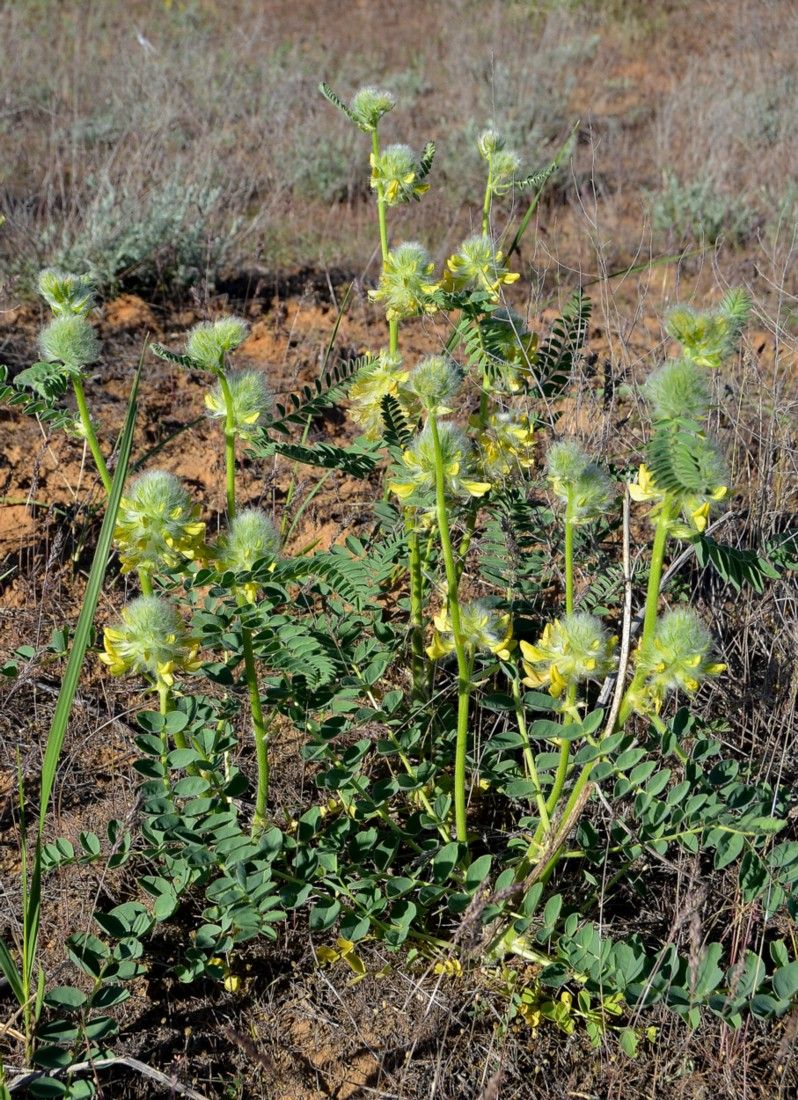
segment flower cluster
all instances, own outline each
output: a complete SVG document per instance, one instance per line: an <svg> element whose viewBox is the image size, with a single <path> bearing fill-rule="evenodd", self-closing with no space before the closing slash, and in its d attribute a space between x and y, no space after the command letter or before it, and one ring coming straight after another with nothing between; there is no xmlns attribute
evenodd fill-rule
<svg viewBox="0 0 798 1100"><path fill-rule="evenodd" d="M439 284L433 280L434 265L427 251L421 244L406 242L393 249L385 261L377 288L369 292L371 300L385 302L387 320L402 320L425 313L435 312L438 308L433 296L439 288Z"/></svg>
<svg viewBox="0 0 798 1100"><path fill-rule="evenodd" d="M477 145L480 155L488 164L489 175L488 180L488 186L493 194L499 196L506 194L517 178L521 163L519 155L514 151L506 148L505 138L497 131L489 128L480 135L477 141Z"/></svg>
<svg viewBox="0 0 798 1100"><path fill-rule="evenodd" d="M248 327L245 321L232 315L213 322L203 322L195 326L189 334L186 346L186 354L198 368L215 372L221 371L224 367L224 360L226 355L240 346L247 337Z"/></svg>
<svg viewBox="0 0 798 1100"><path fill-rule="evenodd" d="M349 113L361 130L368 132L375 130L382 116L392 110L395 105L395 98L390 92L369 86L365 86L357 91L352 98L349 105Z"/></svg>
<svg viewBox="0 0 798 1100"><path fill-rule="evenodd" d="M508 660L515 645L510 614L500 612L485 600L478 600L460 605L460 625L463 644L468 652L487 651L504 660ZM444 610L434 617L434 632L432 641L426 652L432 660L436 660L455 651L455 641L453 628L448 610Z"/></svg>
<svg viewBox="0 0 798 1100"><path fill-rule="evenodd" d="M379 155L372 153L370 157L371 173L370 186L375 190L381 187L384 200L388 206L395 206L419 198L429 190L429 184L419 181L419 170L413 150L405 144L394 144L387 147Z"/></svg>
<svg viewBox="0 0 798 1100"><path fill-rule="evenodd" d="M84 367L96 361L100 354L100 344L90 323L83 314L63 312L52 320L42 331L39 336L39 346L45 361L62 363L70 375L79 375Z"/></svg>
<svg viewBox="0 0 798 1100"><path fill-rule="evenodd" d="M40 274L38 280L39 292L49 306L54 316L85 315L90 311L94 303L94 288L88 276L78 276L61 272L54 269L45 269Z"/></svg>
<svg viewBox="0 0 798 1100"><path fill-rule="evenodd" d="M489 417L484 430L479 433L477 444L479 449L481 466L486 475L492 479L504 478L530 468L534 463L533 438L533 429L529 416L512 410L493 412Z"/></svg>
<svg viewBox="0 0 798 1100"><path fill-rule="evenodd" d="M547 686L552 697L559 698L569 687L590 679L602 679L611 672L613 665L613 653L618 639L609 636L599 619L586 613L574 613L547 624L539 640L533 645L522 640L520 644L525 675L524 683L532 687Z"/></svg>
<svg viewBox="0 0 798 1100"><path fill-rule="evenodd" d="M480 497L491 489L490 483L478 480L475 474L470 444L464 432L451 422L441 422L437 426L441 449L446 493L452 497ZM430 424L414 439L410 448L403 453L402 466L397 475L389 481L389 487L401 500L414 503L410 498L417 497L420 504L428 505L430 495L436 491L436 459L434 438Z"/></svg>
<svg viewBox="0 0 798 1100"><path fill-rule="evenodd" d="M445 416L453 411L454 400L462 384L462 378L458 369L450 358L438 355L432 355L421 359L399 391L402 404L411 416L418 418L423 415Z"/></svg>
<svg viewBox="0 0 798 1100"><path fill-rule="evenodd" d="M175 609L165 600L156 596L144 596L133 601L121 611L121 622L115 626L106 628L104 634L104 652L100 657L114 676L132 673L149 676L159 686L172 687L176 670L194 671L201 666L197 656L200 643L189 635L185 625Z"/></svg>
<svg viewBox="0 0 798 1100"><path fill-rule="evenodd" d="M260 509L252 508L238 513L233 520L228 531L219 536L216 546L216 560L220 570L228 570L238 573L248 572L260 561L268 560L273 561L279 553L281 542L279 533L271 520ZM254 603L257 595L257 583L250 581L243 585L241 590L248 602Z"/></svg>
<svg viewBox="0 0 798 1100"><path fill-rule="evenodd" d="M683 356L700 367L713 369L718 367L733 352L750 314L751 301L746 291L735 289L728 292L716 309L704 312L695 310L688 306L680 305L671 310L666 320L668 334L682 344Z"/></svg>
<svg viewBox="0 0 798 1100"><path fill-rule="evenodd" d="M244 439L251 438L270 407L271 401L263 375L257 371L229 372L225 377L230 393L233 412L233 427L236 435ZM205 396L205 404L211 417L225 420L228 414L221 383L217 381L213 388Z"/></svg>
<svg viewBox="0 0 798 1100"><path fill-rule="evenodd" d="M568 522L580 525L594 521L607 511L615 496L615 488L608 474L588 457L574 441L564 440L551 446L547 455L547 477L554 493L566 504Z"/></svg>
<svg viewBox="0 0 798 1100"><path fill-rule="evenodd" d="M482 235L475 235L464 241L459 248L447 261L447 270L443 282L444 289L450 292L482 291L494 299L498 298L502 285L515 283L520 277L519 273L510 272L504 263L503 253L496 249L489 237Z"/></svg>
<svg viewBox="0 0 798 1100"><path fill-rule="evenodd" d="M693 695L704 681L720 674L726 666L713 660L711 635L696 613L687 607L668 611L658 619L651 642L639 647L635 655L636 679L641 685L630 694L631 707L641 713L659 712L667 693L678 691Z"/></svg>
<svg viewBox="0 0 798 1100"><path fill-rule="evenodd" d="M691 360L683 359L669 362L649 376L642 388L643 394L650 405L654 421L673 420L689 420L699 422L704 420L710 408L710 396L704 371Z"/></svg>
<svg viewBox="0 0 798 1100"><path fill-rule="evenodd" d="M114 534L124 574L136 569L152 572L162 569L174 569L187 560L202 558L205 553L205 525L200 519L200 510L174 475L164 471L154 470L143 474L133 482L128 492L120 502Z"/></svg>
<svg viewBox="0 0 798 1100"><path fill-rule="evenodd" d="M382 414L382 401L385 396L399 397L400 388L409 376L409 372L403 368L401 356L397 353L393 354L383 349L375 359L359 371L349 389L350 413L352 418L363 430L368 439L376 439L381 436L383 427Z"/></svg>

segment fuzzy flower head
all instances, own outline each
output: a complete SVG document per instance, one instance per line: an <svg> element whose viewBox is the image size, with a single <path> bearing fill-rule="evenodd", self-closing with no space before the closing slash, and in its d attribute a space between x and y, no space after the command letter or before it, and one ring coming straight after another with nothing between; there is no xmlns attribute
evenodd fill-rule
<svg viewBox="0 0 798 1100"><path fill-rule="evenodd" d="M494 480L508 477L530 468L534 462L534 448L533 429L528 415L511 410L492 412L484 429L479 435L477 442L481 466L487 476Z"/></svg>
<svg viewBox="0 0 798 1100"><path fill-rule="evenodd" d="M503 660L508 660L515 646L510 615L500 612L487 601L479 600L460 605L460 624L464 645L469 652L488 651ZM430 658L436 660L455 651L454 631L448 610L444 610L434 617L434 631L432 643L426 650Z"/></svg>
<svg viewBox="0 0 798 1100"><path fill-rule="evenodd" d="M76 376L80 374L83 368L96 361L100 354L100 344L89 321L81 314L64 314L53 319L42 331L39 336L39 344L43 357L49 362L61 362L69 374Z"/></svg>
<svg viewBox="0 0 798 1100"><path fill-rule="evenodd" d="M585 454L575 441L563 440L551 446L547 455L547 477L554 493L566 504L566 519L573 524L584 524L594 521L606 512L616 496L615 488L608 474Z"/></svg>
<svg viewBox="0 0 798 1100"><path fill-rule="evenodd" d="M709 632L696 613L688 608L680 608L665 613L658 619L653 637L649 643L639 646L635 656L636 678L642 679L642 686L632 695L632 705L639 713L659 713L666 695L676 690L691 695L696 693L703 682L720 674L727 666L712 660L713 642Z"/></svg>
<svg viewBox="0 0 798 1100"><path fill-rule="evenodd" d="M429 185L419 179L419 169L413 150L405 144L392 144L377 156L373 152L370 157L371 171L370 186L375 190L381 187L385 203L389 206L395 206L419 198L429 190Z"/></svg>
<svg viewBox="0 0 798 1100"><path fill-rule="evenodd" d="M512 284L520 278L519 273L511 273L504 263L503 253L495 248L489 237L482 235L476 235L465 240L457 251L447 261L447 272L444 278L444 287L447 291L454 292L483 291L494 299L498 298L502 284Z"/></svg>
<svg viewBox="0 0 798 1100"><path fill-rule="evenodd" d="M504 150L506 144L504 136L497 130L492 127L488 127L481 133L477 139L477 147L480 155L484 160L488 161L492 158L499 152Z"/></svg>
<svg viewBox="0 0 798 1100"><path fill-rule="evenodd" d="M395 107L395 99L391 92L378 89L372 86L365 86L356 92L349 103L349 112L360 129L367 133L376 129L381 118Z"/></svg>
<svg viewBox="0 0 798 1100"><path fill-rule="evenodd" d="M90 278L86 275L78 276L61 272L55 269L50 268L42 270L38 278L38 287L40 295L44 298L55 316L79 315L84 316L90 311L94 303L94 289Z"/></svg>
<svg viewBox="0 0 798 1100"><path fill-rule="evenodd" d="M193 503L188 493L174 474L154 469L143 474L134 481L120 503L114 534L124 574L139 569L150 573L179 567L186 559L192 560L204 557L205 524L200 520L200 507Z"/></svg>
<svg viewBox="0 0 798 1100"><path fill-rule="evenodd" d="M185 625L174 607L165 600L156 596L145 596L134 600L123 609L120 623L113 627L106 627L104 634L104 652L100 658L109 668L112 675L135 674L148 676L159 686L172 687L175 671L194 671L201 666L197 656L200 643L190 636Z"/></svg>
<svg viewBox="0 0 798 1100"><path fill-rule="evenodd" d="M436 465L434 439L430 423L414 440L411 446L402 456L402 465L397 471L397 475L389 483L389 488L403 501L428 505L436 490ZM475 475L470 445L465 433L453 424L444 421L437 425L441 448L446 492L450 497L480 497L490 490L490 483L478 480Z"/></svg>
<svg viewBox="0 0 798 1100"><path fill-rule="evenodd" d="M216 547L216 558L219 569L239 573L251 571L257 563L264 560L274 561L280 550L281 543L278 531L271 519L259 509L253 508L244 510L236 515L227 532L220 535ZM241 589L250 603L254 603L257 595L257 584L249 581Z"/></svg>
<svg viewBox="0 0 798 1100"><path fill-rule="evenodd" d="M691 360L681 359L669 362L649 376L643 386L643 394L650 406L654 420L688 420L702 422L707 416L710 405L710 396L704 371Z"/></svg>
<svg viewBox="0 0 798 1100"><path fill-rule="evenodd" d="M452 412L455 398L462 385L462 377L454 362L448 357L437 355L431 355L422 359L410 374L408 380L400 389L400 397L403 405L410 414L417 417L423 415L445 416Z"/></svg>
<svg viewBox="0 0 798 1100"><path fill-rule="evenodd" d="M397 353L390 353L384 348L376 358L359 371L349 389L350 414L355 423L363 429L366 438L373 440L381 437L383 429L382 410L382 401L385 396L398 397L401 385L409 378L409 372L402 367L402 357Z"/></svg>
<svg viewBox="0 0 798 1100"><path fill-rule="evenodd" d="M201 369L218 372L224 368L225 356L236 349L247 337L248 327L245 321L232 315L213 322L202 322L194 327L189 334L186 346L186 355Z"/></svg>
<svg viewBox="0 0 798 1100"><path fill-rule="evenodd" d="M433 280L434 266L427 251L421 244L406 242L396 247L388 254L377 288L369 292L369 297L374 301L385 302L387 320L401 320L422 314L435 312L438 308L433 296L440 286Z"/></svg>
<svg viewBox="0 0 798 1100"><path fill-rule="evenodd" d="M271 406L271 401L263 375L258 371L229 372L225 377L231 395L233 411L233 425L236 436L244 439L251 438ZM205 403L211 417L226 421L227 411L221 384L218 379L214 386L205 396Z"/></svg>
<svg viewBox="0 0 798 1100"><path fill-rule="evenodd" d="M552 697L559 698L568 687L592 679L604 679L613 668L613 652L618 639L609 636L600 620L588 613L574 613L547 624L540 639L533 645L522 640L520 644L525 675L524 683L533 688L547 686Z"/></svg>
<svg viewBox="0 0 798 1100"><path fill-rule="evenodd" d="M733 289L727 293L716 309L709 311L697 311L688 306L678 306L671 310L666 320L666 327L669 335L682 344L684 358L688 359L700 367L718 368L725 359L734 352L751 311L751 299L743 289Z"/></svg>

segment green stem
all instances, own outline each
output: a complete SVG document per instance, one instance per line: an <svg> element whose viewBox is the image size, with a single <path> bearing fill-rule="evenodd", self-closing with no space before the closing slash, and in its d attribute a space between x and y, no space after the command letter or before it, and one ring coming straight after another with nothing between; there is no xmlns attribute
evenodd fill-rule
<svg viewBox="0 0 798 1100"><path fill-rule="evenodd" d="M515 678L512 682L512 692L515 705L515 712L519 733L522 739L522 753L528 775L535 788L535 799L540 817L540 823L544 830L548 831L550 824L546 801L543 795L534 757L529 740L526 719L521 698L519 678Z"/></svg>
<svg viewBox="0 0 798 1100"><path fill-rule="evenodd" d="M468 745L468 726L469 700L471 689L471 671L462 630L458 592L459 577L452 548L445 494L445 478L443 456L436 416L430 416L429 423L433 441L435 460L436 498L436 514L447 581L447 602L458 667L458 711L454 787L456 837L459 842L467 844L466 808L466 768Z"/></svg>
<svg viewBox="0 0 798 1100"><path fill-rule="evenodd" d="M669 497L665 497L657 521L651 555L651 565L647 590L643 626L640 644L641 651L649 646L653 638L656 624L665 549L672 519L676 509L676 503ZM618 721L619 728L624 725L632 711L634 698L642 683L642 675L639 670L635 674L623 698L619 712Z"/></svg>
<svg viewBox="0 0 798 1100"><path fill-rule="evenodd" d="M378 182L376 187L377 199L377 206L380 238L382 261L384 266L388 256L388 246L387 225L384 192L384 188L381 182ZM375 159L379 158L380 150L378 133L376 127L372 132L372 152Z"/></svg>
<svg viewBox="0 0 798 1100"><path fill-rule="evenodd" d="M482 215L482 232L483 236L489 236L489 221L491 208L492 190L492 158L488 158L488 175L483 202Z"/></svg>
<svg viewBox="0 0 798 1100"><path fill-rule="evenodd" d="M267 825L267 805L269 789L270 769L268 748L269 740L261 703L251 630L242 624L242 640L246 678L250 703L256 752L258 773L255 807L252 825L252 836L259 835Z"/></svg>
<svg viewBox="0 0 798 1100"><path fill-rule="evenodd" d="M145 569L139 569L138 574L142 595L150 597L153 595L153 586L151 577L149 571Z"/></svg>
<svg viewBox="0 0 798 1100"><path fill-rule="evenodd" d="M83 431L93 457L94 462L104 486L106 494L110 496L112 480L100 448L98 439L92 423L87 404L82 379L78 377L73 377L73 386Z"/></svg>
<svg viewBox="0 0 798 1100"><path fill-rule="evenodd" d="M234 519L236 508L236 438L233 400L229 385L222 368L217 373L226 411L224 430L225 446L226 482L226 496L228 519L229 523Z"/></svg>
<svg viewBox="0 0 798 1100"><path fill-rule="evenodd" d="M418 533L415 529L413 509L407 508L405 514L409 559L411 650L413 696L416 700L425 698L426 693L423 611L423 576Z"/></svg>
<svg viewBox="0 0 798 1100"><path fill-rule="evenodd" d="M572 502L569 497L566 511L565 528L565 593L566 615L572 615L574 611L574 525L572 517ZM558 766L553 785L547 801L547 809L550 815L554 813L562 793L567 778L570 755L570 742L564 739L560 741ZM576 700L576 684L568 684L566 696L566 712L563 724L568 725L573 721L573 710Z"/></svg>

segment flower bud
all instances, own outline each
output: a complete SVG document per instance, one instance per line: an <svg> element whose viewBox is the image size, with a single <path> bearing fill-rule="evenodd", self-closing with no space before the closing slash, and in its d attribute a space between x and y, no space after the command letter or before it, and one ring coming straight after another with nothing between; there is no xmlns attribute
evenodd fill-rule
<svg viewBox="0 0 798 1100"><path fill-rule="evenodd" d="M392 110L395 105L395 98L390 92L370 86L366 86L357 91L350 101L349 109L358 126L366 132L373 131L377 126L382 116Z"/></svg>
<svg viewBox="0 0 798 1100"><path fill-rule="evenodd" d="M251 571L256 563L265 559L274 560L280 551L281 542L279 532L270 518L261 509L253 508L241 511L234 518L227 532L220 535L216 545L216 556L219 569L240 573ZM253 581L243 586L243 590L249 602L254 602L257 594L257 586Z"/></svg>
<svg viewBox="0 0 798 1100"><path fill-rule="evenodd" d="M133 601L121 611L121 622L114 627L106 627L104 634L104 651L100 658L109 668L112 675L132 673L150 676L156 684L172 687L176 670L194 671L201 665L197 658L199 642L189 635L186 627L174 607L165 600L156 596L144 596Z"/></svg>
<svg viewBox="0 0 798 1100"><path fill-rule="evenodd" d="M505 147L505 140L501 133L493 128L489 127L481 133L477 139L477 147L480 155L483 159L488 160Z"/></svg>
<svg viewBox="0 0 798 1100"><path fill-rule="evenodd" d="M186 346L186 353L200 369L219 371L223 370L225 356L239 346L247 337L248 327L245 321L232 315L213 322L202 322L194 327L189 334Z"/></svg>
<svg viewBox="0 0 798 1100"><path fill-rule="evenodd" d="M42 271L38 278L38 291L48 304L55 316L72 315L87 315L94 303L94 291L90 278L86 275L78 276L61 272L51 268Z"/></svg>
<svg viewBox="0 0 798 1100"><path fill-rule="evenodd" d="M547 456L547 477L555 494L566 503L566 520L574 524L584 524L595 520L605 513L612 503L616 494L615 487L608 474L585 454L575 441L564 440L550 446Z"/></svg>
<svg viewBox="0 0 798 1100"><path fill-rule="evenodd" d="M438 355L431 355L422 359L411 373L407 381L400 389L402 403L415 417L423 414L439 416L446 415L453 411L453 402L462 384L462 378L459 371L451 359Z"/></svg>
<svg viewBox="0 0 798 1100"><path fill-rule="evenodd" d="M654 420L676 420L685 419L702 422L709 412L710 396L704 373L693 361L683 359L669 362L649 376L643 386L643 394L650 405Z"/></svg>
<svg viewBox="0 0 798 1100"><path fill-rule="evenodd" d="M179 567L186 559L193 560L204 556L205 525L200 519L200 508L192 502L189 494L174 474L154 469L143 474L134 481L120 503L114 534L124 574L136 569L152 572Z"/></svg>
<svg viewBox="0 0 798 1100"><path fill-rule="evenodd" d="M62 314L49 323L39 335L39 345L44 358L49 362L60 361L70 374L78 375L84 367L96 361L100 354L100 344L89 321L84 316L77 314Z"/></svg>
<svg viewBox="0 0 798 1100"><path fill-rule="evenodd" d="M263 375L256 371L237 372L233 371L224 376L231 395L233 414L233 429L236 435L244 439L252 437L271 405L271 401ZM221 385L218 380L213 387L205 396L205 403L211 417L226 421L227 409Z"/></svg>
<svg viewBox="0 0 798 1100"><path fill-rule="evenodd" d="M716 309L702 312L685 305L678 306L671 310L666 319L666 328L670 336L682 344L684 358L688 359L700 367L718 368L726 357L734 352L751 310L751 300L746 291L738 288L728 291Z"/></svg>

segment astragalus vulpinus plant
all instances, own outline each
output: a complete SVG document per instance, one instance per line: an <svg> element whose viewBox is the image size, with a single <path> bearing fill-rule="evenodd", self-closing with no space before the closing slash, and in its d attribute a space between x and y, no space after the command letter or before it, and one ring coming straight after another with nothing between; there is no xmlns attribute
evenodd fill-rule
<svg viewBox="0 0 798 1100"><path fill-rule="evenodd" d="M736 350L750 308L746 294L733 290L706 314L678 306L665 319L674 354L642 386L648 436L642 463L630 448L607 467L560 431L559 409L571 390L590 315L590 301L578 291L549 332L535 332L504 298L517 279L513 253L557 161L533 174L493 127L477 141L487 171L480 232L463 240L440 268L422 243L394 239L392 208L421 200L431 184L435 146L382 145L381 126L395 102L388 92L364 87L346 105L324 84L321 91L368 139L381 267L369 297L385 314L385 343L361 359L341 362L283 404L272 400L262 373L239 366L247 325L232 315L195 326L182 350L151 349L174 366L205 372L207 414L219 422L227 512L220 535L209 539L200 503L167 471L148 470L131 481L120 502L114 532L121 573L136 575L141 593L104 626L104 664L158 701L138 714L139 813L131 836L111 824L112 860L124 853L141 895L96 915L99 934L76 933L66 946L84 977L43 997L51 1015L29 1038L32 1058L54 1078L72 1062L103 1057L116 1021L95 1011L122 1002L128 982L147 972L148 941L157 923L177 921L186 934L172 973L187 983L204 975L240 992L237 946L256 937L275 939L288 912L305 912L319 962L367 972L363 942L374 939L456 982L465 967L480 971L507 1019L586 1032L596 1045L612 1030L630 1056L652 1031L645 1009L662 1002L695 1028L707 1009L738 1028L746 1015L784 1014L798 988L798 964L779 932L784 913L795 918L798 842L776 839L788 816L788 794L723 750L692 699L725 671L700 609L668 598L669 565L691 550L737 584L777 573L753 552L727 552L709 536L713 516L732 491L721 450L708 432L714 378ZM687 954L640 931L617 939L596 916L625 878L643 893L652 858L667 871L679 850L697 859L719 884L729 876L758 931L737 951L718 941L695 943ZM373 495L373 519L329 551L285 551L285 521L239 501L238 464L244 454L254 462L275 456L364 479ZM86 403L83 378L99 351L90 321L91 289L84 278L44 272L40 289L56 315L40 339L45 358L4 389L4 398L63 424L57 400L71 381L84 436L106 489L111 479ZM301 732L308 778L303 805L273 799L271 740L287 727ZM358 437L348 446L308 442L308 424L317 411L344 398ZM79 852L65 839L44 847L45 866L107 858L93 833ZM437 352L415 359L403 351L403 331L419 323L441 338ZM502 198L530 194L518 231L499 227ZM629 567L631 534L650 541L646 566Z"/></svg>

